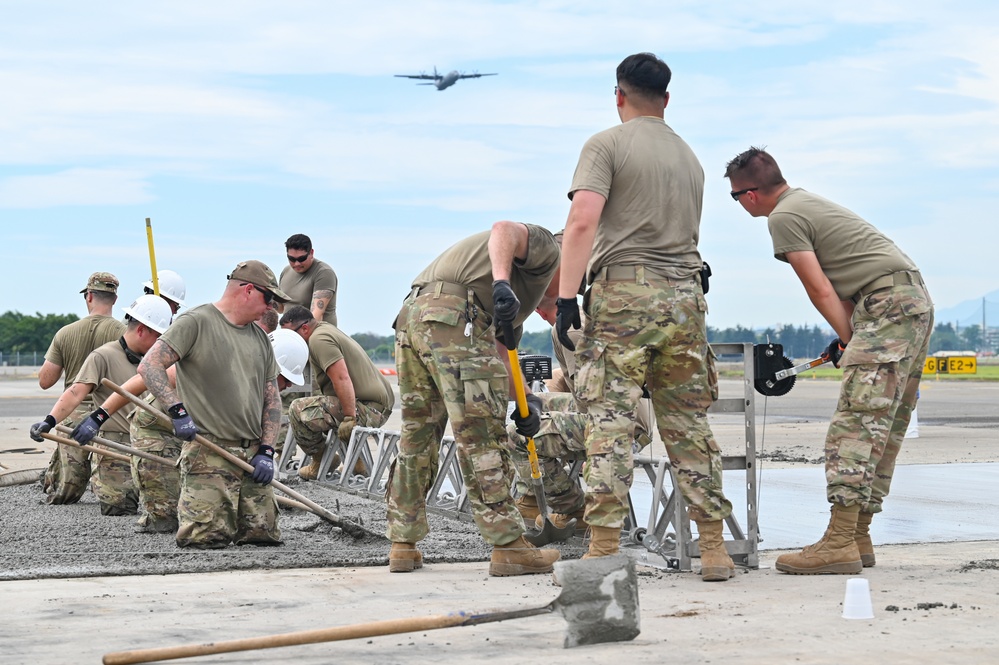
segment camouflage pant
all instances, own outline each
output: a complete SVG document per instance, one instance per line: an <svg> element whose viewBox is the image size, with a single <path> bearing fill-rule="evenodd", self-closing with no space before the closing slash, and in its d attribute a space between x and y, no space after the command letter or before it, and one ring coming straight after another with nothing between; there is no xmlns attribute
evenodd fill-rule
<svg viewBox="0 0 999 665"><path fill-rule="evenodd" d="M407 298L396 324L396 355L403 421L399 451L387 494L388 538L394 542L416 542L427 535L426 496L436 474L440 442L449 417L457 446L457 456L475 522L486 542L497 546L516 540L524 531L523 519L509 496L514 474L504 424L509 393L508 373L496 350L493 330L482 315L478 317L468 338L464 334L466 298L429 294Z"/></svg>
<svg viewBox="0 0 999 665"><path fill-rule="evenodd" d="M174 462L174 466L157 463L136 456L131 459L132 478L138 490L140 508L143 514L137 524L152 531L173 532L177 530L177 507L180 491L180 471L176 465L184 442L173 435L173 428L165 428L150 413L138 408L132 415L130 433L133 448L150 453Z"/></svg>
<svg viewBox="0 0 999 665"><path fill-rule="evenodd" d="M338 426L343 419L343 413L340 401L334 396L316 395L293 400L289 412L289 421L297 443L307 455L314 456L322 453L327 434ZM379 428L386 422L391 414L391 409L375 403L356 401L355 405L357 426Z"/></svg>
<svg viewBox="0 0 999 665"><path fill-rule="evenodd" d="M233 542L238 545L247 543L266 544L281 544L277 507L272 487L254 482L249 475L215 452L196 442L185 442L180 455L181 487L177 510L179 525L176 540L179 547L222 548ZM210 435L205 435L235 456L248 461L256 451L257 445L252 443L247 449L231 442L220 442Z"/></svg>
<svg viewBox="0 0 999 665"><path fill-rule="evenodd" d="M132 478L130 461L124 461L105 456L97 456L92 465L91 489L99 501L101 513L105 515L132 515L138 513L138 490ZM131 440L128 433L102 431L98 436L127 446ZM107 447L93 441L90 445L103 450Z"/></svg>
<svg viewBox="0 0 999 665"><path fill-rule="evenodd" d="M91 466L90 453L73 446L57 445L51 457L44 477L43 486L47 503L55 505L77 503L86 491L92 471ZM61 424L72 429L95 409L89 401L85 401L66 419Z"/></svg>
<svg viewBox="0 0 999 665"><path fill-rule="evenodd" d="M904 285L873 292L856 305L852 318L853 334L841 361L844 372L837 409L832 418L825 442L827 497L831 503L847 506L860 504L864 512L881 512L884 497L888 494L896 459L914 407L934 319L932 303L924 287L919 285Z"/></svg>
<svg viewBox="0 0 999 665"><path fill-rule="evenodd" d="M721 520L731 514L731 505L722 492L722 456L708 424L707 411L713 399L709 367L710 351L706 338L705 315L707 307L697 278L674 280L649 274L639 265L632 280L596 280L589 293L589 312L582 342L577 347L577 400L590 419L591 426L586 441L587 461L583 471L587 489L586 523L607 527L621 527L628 512L627 497L633 478L633 442L636 411L644 383L650 392L661 436L693 520Z"/></svg>
<svg viewBox="0 0 999 665"><path fill-rule="evenodd" d="M541 419L541 429L534 438L544 490L548 505L552 512L570 514L581 508L584 502L584 495L576 479L569 476L565 468L565 462L585 458L585 446L587 415L577 412L574 397L567 392L546 392L536 394L542 401L544 412ZM531 468L526 450L526 438L516 433L515 425L511 422L507 427L508 436L513 446L512 456L517 472L516 492L518 496L535 494ZM637 411L636 442L640 449L651 443L650 406L648 400L642 400Z"/></svg>

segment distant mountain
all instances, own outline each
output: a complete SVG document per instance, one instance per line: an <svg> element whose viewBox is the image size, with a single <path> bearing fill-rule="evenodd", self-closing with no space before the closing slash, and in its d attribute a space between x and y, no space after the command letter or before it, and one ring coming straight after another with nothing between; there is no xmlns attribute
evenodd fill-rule
<svg viewBox="0 0 999 665"><path fill-rule="evenodd" d="M999 289L980 297L967 300L948 308L937 307L935 311L935 322L940 323L957 323L961 327L982 323L982 298L986 300L986 315L988 327L999 327Z"/></svg>

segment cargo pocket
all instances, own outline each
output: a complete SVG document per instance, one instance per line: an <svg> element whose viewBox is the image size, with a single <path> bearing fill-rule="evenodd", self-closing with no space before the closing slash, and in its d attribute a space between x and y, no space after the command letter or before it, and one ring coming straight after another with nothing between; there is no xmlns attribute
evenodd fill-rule
<svg viewBox="0 0 999 665"><path fill-rule="evenodd" d="M578 398L584 402L593 402L602 398L604 392L605 372L605 364L604 351L607 344L600 340L594 340L590 345L578 352L576 358L577 368L575 383Z"/></svg>
<svg viewBox="0 0 999 665"><path fill-rule="evenodd" d="M460 380L463 386L466 418L503 418L507 409L508 379L506 367L498 357L491 357L461 361L459 365Z"/></svg>
<svg viewBox="0 0 999 665"><path fill-rule="evenodd" d="M419 313L419 321L424 322L435 322L444 324L450 326L456 326L462 313L451 307L433 306L431 307L422 307Z"/></svg>
<svg viewBox="0 0 999 665"><path fill-rule="evenodd" d="M488 450L476 455L470 455L472 467L478 483L482 502L486 504L494 504L499 503L509 498L510 482L502 456L498 450Z"/></svg>
<svg viewBox="0 0 999 665"><path fill-rule="evenodd" d="M840 409L855 412L866 412L870 413L887 410L893 402L898 388L898 363L904 357L909 345L905 340L883 341L876 340L852 347L848 345L843 357L844 375L841 391ZM850 343L855 343L856 337Z"/></svg>

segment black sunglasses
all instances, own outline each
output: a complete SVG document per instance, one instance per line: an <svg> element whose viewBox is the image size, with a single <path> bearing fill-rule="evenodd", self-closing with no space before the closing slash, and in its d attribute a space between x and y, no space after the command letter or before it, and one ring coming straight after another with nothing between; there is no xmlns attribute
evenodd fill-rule
<svg viewBox="0 0 999 665"><path fill-rule="evenodd" d="M290 263L303 263L309 258L309 254L297 256L287 255L287 258Z"/></svg>
<svg viewBox="0 0 999 665"><path fill-rule="evenodd" d="M757 187L753 187L735 191L729 193L734 201L738 201L741 196L749 192L756 191L760 188Z"/></svg>
<svg viewBox="0 0 999 665"><path fill-rule="evenodd" d="M244 286L248 284L252 286L256 290L260 292L263 296L264 303L270 305L274 298L274 294L272 292L251 283L241 283L240 286Z"/></svg>

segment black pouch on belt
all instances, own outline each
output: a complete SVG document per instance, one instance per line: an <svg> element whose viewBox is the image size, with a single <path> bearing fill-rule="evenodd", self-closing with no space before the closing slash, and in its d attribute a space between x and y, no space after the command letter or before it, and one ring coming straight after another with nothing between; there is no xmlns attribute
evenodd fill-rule
<svg viewBox="0 0 999 665"><path fill-rule="evenodd" d="M702 293L707 294L709 290L709 279L712 274L711 268L707 262L702 262L702 267L700 271L700 279L702 287Z"/></svg>

